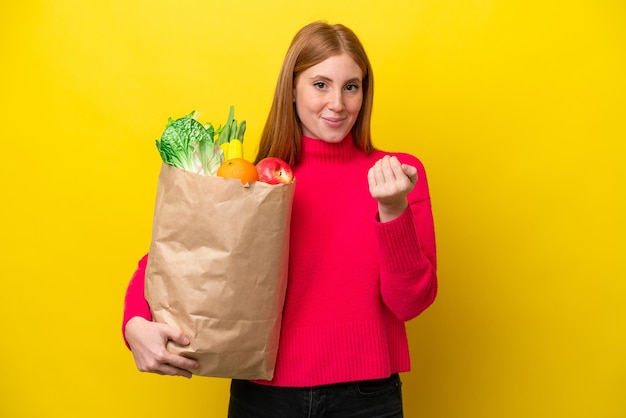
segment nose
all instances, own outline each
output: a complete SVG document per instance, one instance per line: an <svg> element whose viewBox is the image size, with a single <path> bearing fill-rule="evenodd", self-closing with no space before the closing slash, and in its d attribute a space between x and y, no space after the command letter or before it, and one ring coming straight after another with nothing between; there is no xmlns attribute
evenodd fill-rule
<svg viewBox="0 0 626 418"><path fill-rule="evenodd" d="M344 105L344 100L343 93L342 89L334 89L330 94L328 105L328 108L333 111L338 113L344 110L345 106Z"/></svg>

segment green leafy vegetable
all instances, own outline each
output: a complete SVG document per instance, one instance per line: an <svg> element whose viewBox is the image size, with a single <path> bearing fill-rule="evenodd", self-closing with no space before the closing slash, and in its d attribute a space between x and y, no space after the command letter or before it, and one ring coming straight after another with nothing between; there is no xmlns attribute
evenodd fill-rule
<svg viewBox="0 0 626 418"><path fill-rule="evenodd" d="M156 146L163 162L178 168L200 174L215 175L219 167L224 161L223 151L213 142L215 130L212 124L208 123L203 126L197 119L198 113L194 111L184 117L173 120L170 117L160 140L156 140Z"/></svg>

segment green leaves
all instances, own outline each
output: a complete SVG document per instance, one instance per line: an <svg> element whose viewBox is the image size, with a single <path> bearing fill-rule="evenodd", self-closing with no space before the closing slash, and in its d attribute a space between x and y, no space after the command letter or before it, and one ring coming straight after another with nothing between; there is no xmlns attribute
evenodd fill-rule
<svg viewBox="0 0 626 418"><path fill-rule="evenodd" d="M237 120L234 119L234 106L231 105L226 123L219 133L218 139L216 143L218 146L229 142L233 139L239 139L243 144L243 140L246 127L246 123L245 120L238 124Z"/></svg>
<svg viewBox="0 0 626 418"><path fill-rule="evenodd" d="M212 142L215 131L210 123L204 126L196 120L198 113L193 110L190 114L175 120L169 119L160 140L156 140L156 146L163 162L181 169L207 175L215 174L223 160L223 152Z"/></svg>

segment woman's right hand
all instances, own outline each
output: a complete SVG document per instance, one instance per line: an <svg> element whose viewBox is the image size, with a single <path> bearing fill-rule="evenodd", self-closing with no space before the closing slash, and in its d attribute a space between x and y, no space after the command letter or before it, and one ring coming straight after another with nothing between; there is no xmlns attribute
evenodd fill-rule
<svg viewBox="0 0 626 418"><path fill-rule="evenodd" d="M171 353L166 348L169 339L180 345L185 346L191 342L183 333L169 325L150 321L138 316L132 318L127 322L125 330L125 337L132 351L138 370L144 372L150 372L163 375L180 376L191 378L193 374L189 371L198 367L197 361Z"/></svg>

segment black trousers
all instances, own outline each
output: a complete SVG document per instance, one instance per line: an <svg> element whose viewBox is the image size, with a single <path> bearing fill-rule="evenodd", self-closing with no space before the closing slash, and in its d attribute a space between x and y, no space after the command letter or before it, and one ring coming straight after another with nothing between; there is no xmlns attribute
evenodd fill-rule
<svg viewBox="0 0 626 418"><path fill-rule="evenodd" d="M243 380L233 380L231 384L228 418L235 418L399 418L403 417L401 382L398 374L394 374L388 378L355 382L326 385L302 388L298 387L278 387L262 385Z"/></svg>

